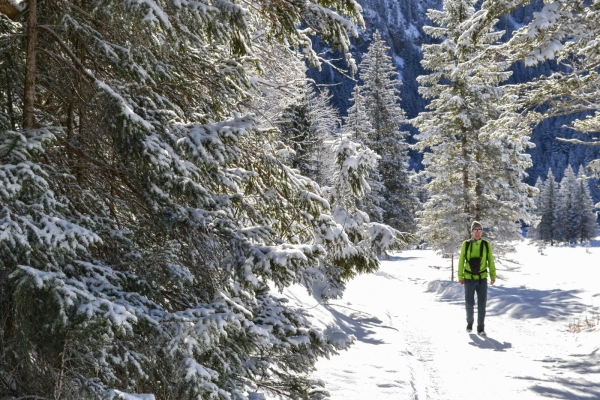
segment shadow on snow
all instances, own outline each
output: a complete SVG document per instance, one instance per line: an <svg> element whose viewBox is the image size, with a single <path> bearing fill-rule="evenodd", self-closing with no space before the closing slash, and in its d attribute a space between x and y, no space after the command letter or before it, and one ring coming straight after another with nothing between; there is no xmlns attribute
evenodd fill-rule
<svg viewBox="0 0 600 400"><path fill-rule="evenodd" d="M337 325L346 333L354 335L358 341L377 345L387 343L382 340L373 338L373 336L378 335L374 328L379 328L397 330L397 329L386 325L378 318L367 313L352 309L352 308L334 304L327 304L323 307L328 310L334 318ZM341 307L353 311L348 315L332 307Z"/></svg>
<svg viewBox="0 0 600 400"><path fill-rule="evenodd" d="M378 257L379 262L380 261L388 261L393 262L400 261L404 261L425 258L423 257L417 257L413 256L403 257L396 255L392 255L388 257Z"/></svg>
<svg viewBox="0 0 600 400"><path fill-rule="evenodd" d="M586 306L578 296L581 291L556 289L544 290L539 290L522 287L515 288L490 286L488 293L488 315L507 315L514 319L539 318L553 321L566 319L570 316L579 314L585 310ZM535 382L529 389L542 397L557 399L583 399L600 400L600 365L598 361L600 348L591 354L574 354L563 359L549 358L538 361L546 363L548 371L545 378L529 377L514 377ZM439 300L464 307L464 288L456 282L444 281L433 281L428 284L427 291L437 293ZM488 336L483 338L471 333L469 344L482 349L487 349L501 352L512 347L511 343L498 341Z"/></svg>
<svg viewBox="0 0 600 400"><path fill-rule="evenodd" d="M598 349L591 354L574 354L569 356L565 359L547 358L539 361L546 363L546 367L549 371L547 379L537 379L540 381L529 389L546 397L560 399L600 399L600 365L597 359L600 351Z"/></svg>
<svg viewBox="0 0 600 400"><path fill-rule="evenodd" d="M512 287L488 286L487 315L507 315L515 319L532 318L542 318L553 321L567 318L585 311L586 306L577 295L582 291L575 290L563 290L559 289L541 290L524 287ZM456 282L446 281L433 281L428 284L427 291L437 293L440 301L448 302L459 305L464 305L464 288Z"/></svg>
<svg viewBox="0 0 600 400"><path fill-rule="evenodd" d="M488 292L488 313L491 315L508 315L515 319L534 318L542 318L553 321L568 318L574 314L578 314L585 311L586 306L577 295L582 292L579 290L564 290L558 289L540 290L523 287L516 288L508 287L491 287Z"/></svg>
<svg viewBox="0 0 600 400"><path fill-rule="evenodd" d="M488 336L484 337L474 334L469 334L472 341L468 343L471 345L483 349L489 349L502 352L507 349L512 348L512 344L507 342L500 343L500 342Z"/></svg>

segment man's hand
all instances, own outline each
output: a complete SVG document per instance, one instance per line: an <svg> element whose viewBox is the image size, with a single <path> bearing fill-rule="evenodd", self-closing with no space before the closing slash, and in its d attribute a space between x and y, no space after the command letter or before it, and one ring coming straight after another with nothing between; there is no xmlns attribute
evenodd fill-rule
<svg viewBox="0 0 600 400"><path fill-rule="evenodd" d="M494 285L495 281L496 280L492 280L490 281L491 285Z"/></svg>
<svg viewBox="0 0 600 400"><path fill-rule="evenodd" d="M464 285L464 280L459 280L459 283L462 285Z"/></svg>

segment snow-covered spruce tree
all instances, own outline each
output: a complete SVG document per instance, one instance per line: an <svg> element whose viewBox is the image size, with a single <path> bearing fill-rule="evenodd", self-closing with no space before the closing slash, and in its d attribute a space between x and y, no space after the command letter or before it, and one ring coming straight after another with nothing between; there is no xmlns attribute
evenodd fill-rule
<svg viewBox="0 0 600 400"><path fill-rule="evenodd" d="M350 102L352 105L347 111L347 117L344 118L344 132L349 135L351 139L359 143L368 143L369 139L375 136L375 131L368 117L365 97L361 93L362 89L360 85L355 85ZM370 190L363 199L359 201L359 208L367 213L372 221L383 221L383 210L380 205L385 201L382 196L382 192L385 188L377 165L370 173L367 180Z"/></svg>
<svg viewBox="0 0 600 400"><path fill-rule="evenodd" d="M328 183L331 179L335 158L333 154L325 150L324 141L332 140L339 129L340 122L337 110L330 103L331 96L326 89L317 94L312 84L307 83L304 90L295 102L283 110L278 127L281 132L281 141L293 151L288 157L287 163L304 175L321 184Z"/></svg>
<svg viewBox="0 0 600 400"><path fill-rule="evenodd" d="M342 226L349 239L355 246L351 249L339 249L351 255L359 260L366 260L372 248L377 248L376 254L385 256L389 247L399 238L404 242L408 242L413 239L410 234L400 232L387 225L374 221L370 221L368 214L360 208L361 201L368 195L370 188L367 181L370 172L376 168L378 155L364 145L353 140L350 135L343 134L331 142L336 156L337 170L333 177L333 186L323 188L327 198L332 207L335 221ZM359 261L365 271L372 271L377 262L375 258L368 262ZM353 269L348 273L355 274Z"/></svg>
<svg viewBox="0 0 600 400"><path fill-rule="evenodd" d="M381 38L377 30L373 36L373 40L359 67L360 88L358 93L364 97L366 115L373 129L363 134L367 136L364 144L371 149L381 157L378 164L378 169L383 187L380 193L382 199L380 206L383 211L383 222L401 231L408 232L415 232L414 216L418 202L410 183L408 171L408 146L405 140L407 132L401 130L401 125L407 123L404 112L401 107L398 87L401 83L398 78L398 74L388 53L389 48Z"/></svg>
<svg viewBox="0 0 600 400"><path fill-rule="evenodd" d="M235 113L249 105L256 82L248 77L260 70L260 61L254 55L250 19L261 20L264 34L274 41L301 46L310 60L318 63L307 36L312 29L346 51L353 25L331 9L360 21L359 6L353 2L255 2L248 8L232 2L62 2L59 8L54 3L31 0L15 22L0 17L0 63L14 57L12 67L23 80L0 80L3 109L11 123L2 123L0 142L0 398L109 399L242 399L257 391L268 391L290 398L323 398L326 392L308 375L318 357L328 356L347 346L351 339L333 341L312 325L305 311L292 307L269 289L301 283L310 291L316 281L328 283L331 295L339 295L346 277L378 267L375 253L398 239L371 229L363 239L344 231L314 183L278 161L275 150L276 131L261 129L256 117ZM296 21L311 29L296 30Z"/></svg>
<svg viewBox="0 0 600 400"><path fill-rule="evenodd" d="M570 165L568 165L560 182L560 186L557 199L557 206L555 210L555 218L557 227L556 232L556 239L561 242L574 243L577 239L577 231L579 222L579 218L575 204L575 192L577 185L577 180L574 172Z"/></svg>
<svg viewBox="0 0 600 400"><path fill-rule="evenodd" d="M527 230L527 236L531 238L535 238L537 234L536 231L538 224L539 226L540 219L539 215L541 207L541 197L540 195L542 191L544 182L539 175L534 186L537 191L537 195L534 198L535 213L531 217L530 221L530 225Z"/></svg>
<svg viewBox="0 0 600 400"><path fill-rule="evenodd" d="M557 239L563 242L573 243L589 241L597 236L597 217L594 211L594 206L589 189L587 180L582 168L580 167L578 177L575 176L572 168L568 166L560 183L560 187L555 217L557 225Z"/></svg>
<svg viewBox="0 0 600 400"><path fill-rule="evenodd" d="M359 85L354 85L352 97L349 100L352 105L347 109L347 115L344 119L344 131L355 141L359 143L364 143L376 134L367 113L367 100L362 92L363 88Z"/></svg>
<svg viewBox="0 0 600 400"><path fill-rule="evenodd" d="M576 234L576 240L582 243L590 241L598 236L598 225L596 212L594 212L594 204L590 192L589 184L581 166L580 168L575 188L574 203L574 210L577 217L578 224L575 228Z"/></svg>
<svg viewBox="0 0 600 400"><path fill-rule="evenodd" d="M548 172L547 177L540 189L539 193L536 197L537 208L536 212L539 218L539 223L535 229L535 239L546 242L549 242L552 246L557 238L557 231L558 227L556 218L557 216L556 212L558 204L558 198L559 186L555 179L551 169Z"/></svg>
<svg viewBox="0 0 600 400"><path fill-rule="evenodd" d="M475 0L445 0L443 11L429 10L428 15L438 27L424 27L427 33L442 40L441 44L424 45L422 66L433 72L418 78L422 95L431 100L428 111L422 113L411 122L420 130L415 147L424 153L424 172L430 180L427 185L430 197L418 214L419 231L422 238L437 250L449 253L457 252L459 242L469 237L470 220L480 220L489 230L488 236L493 239L499 252L507 251L510 242L520 238L520 220L528 220L528 210L532 205L531 194L536 190L522 182L531 161L525 150L531 146L527 129L518 129L515 120L493 130L481 130L490 121L494 121L500 114L503 106L500 83L508 78L507 64L496 60L490 49L503 34L494 30L495 20L481 26L475 38L463 37L464 23L475 14Z"/></svg>

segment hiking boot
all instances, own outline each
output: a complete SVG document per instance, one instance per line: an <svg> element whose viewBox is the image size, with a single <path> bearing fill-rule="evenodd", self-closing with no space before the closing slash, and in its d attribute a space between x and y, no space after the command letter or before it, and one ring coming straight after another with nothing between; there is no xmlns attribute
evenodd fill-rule
<svg viewBox="0 0 600 400"><path fill-rule="evenodd" d="M472 328L473 324L472 323L468 323L466 329L467 333L471 333L472 332Z"/></svg>
<svg viewBox="0 0 600 400"><path fill-rule="evenodd" d="M478 335L482 336L486 336L487 335L485 331L484 332L484 327L478 327L477 330Z"/></svg>

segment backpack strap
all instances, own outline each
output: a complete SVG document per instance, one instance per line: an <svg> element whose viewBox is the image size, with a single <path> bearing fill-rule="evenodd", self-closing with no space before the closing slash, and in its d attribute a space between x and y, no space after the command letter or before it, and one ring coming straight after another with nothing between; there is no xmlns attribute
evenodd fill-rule
<svg viewBox="0 0 600 400"><path fill-rule="evenodd" d="M467 260L470 259L470 255L469 250L471 242L470 238L469 240L466 241L465 257ZM467 257L468 255L468 259Z"/></svg>

